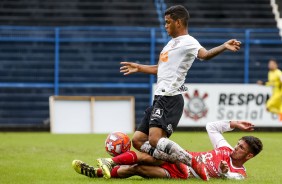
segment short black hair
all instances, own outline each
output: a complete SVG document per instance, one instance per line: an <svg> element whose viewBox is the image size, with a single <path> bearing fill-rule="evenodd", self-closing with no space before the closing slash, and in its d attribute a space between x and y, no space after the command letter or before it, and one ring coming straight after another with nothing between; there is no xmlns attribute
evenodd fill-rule
<svg viewBox="0 0 282 184"><path fill-rule="evenodd" d="M175 22L178 18L179 19L182 21L183 25L187 27L188 25L188 21L190 17L189 14L188 10L183 6L181 5L174 5L176 6L172 6L168 8L165 12L165 17L166 15L170 15L170 16Z"/></svg>
<svg viewBox="0 0 282 184"><path fill-rule="evenodd" d="M252 136L245 136L240 139L243 140L248 144L248 145L250 149L250 152L255 156L261 152L263 148L263 145L260 139L256 137Z"/></svg>

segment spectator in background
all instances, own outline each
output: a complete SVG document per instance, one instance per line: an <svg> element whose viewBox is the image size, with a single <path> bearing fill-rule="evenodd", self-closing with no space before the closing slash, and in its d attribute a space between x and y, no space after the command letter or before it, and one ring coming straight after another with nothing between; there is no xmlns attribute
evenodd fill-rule
<svg viewBox="0 0 282 184"><path fill-rule="evenodd" d="M270 86L272 87L272 95L267 102L266 107L269 112L274 113L279 115L279 118L281 122L282 120L282 73L278 68L278 64L276 60L272 59L270 59L268 65L269 70L268 75L268 81L266 82L264 82L260 80L257 81L257 84L261 85Z"/></svg>

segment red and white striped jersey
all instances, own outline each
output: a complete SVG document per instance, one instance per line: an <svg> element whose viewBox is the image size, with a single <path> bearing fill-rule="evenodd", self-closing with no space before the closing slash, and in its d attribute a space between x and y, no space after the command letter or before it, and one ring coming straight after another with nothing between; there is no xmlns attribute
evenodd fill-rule
<svg viewBox="0 0 282 184"><path fill-rule="evenodd" d="M230 121L224 120L226 121L219 121L207 123L206 127L209 137L214 148L213 150L206 152L188 152L194 156L203 155L205 156L206 162L206 167L211 178L216 178L223 177L231 179L244 179L246 176L246 169L243 167L238 168L232 165L232 157L231 159L230 155L233 151L233 149L225 139L222 134L222 133L227 131L231 131L234 130L230 128ZM225 174L222 173L219 166L221 161L226 161L229 167L229 172Z"/></svg>
<svg viewBox="0 0 282 184"><path fill-rule="evenodd" d="M205 152L188 152L194 156L203 155L204 155L206 160L206 167L210 177L213 178L219 178L223 177L222 173L220 169L220 165L221 161L226 161L229 167L229 175L235 175L232 173L238 173L237 178L233 178L236 179L244 179L242 178L246 177L246 170L244 167L238 168L234 166L233 166L231 157L230 156L230 155L232 152L234 150L226 146L222 147L220 147L215 149L211 151Z"/></svg>

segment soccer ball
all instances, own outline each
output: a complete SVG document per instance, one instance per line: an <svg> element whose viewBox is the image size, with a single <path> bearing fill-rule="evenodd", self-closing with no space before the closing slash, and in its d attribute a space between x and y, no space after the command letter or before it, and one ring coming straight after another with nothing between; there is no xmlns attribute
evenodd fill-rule
<svg viewBox="0 0 282 184"><path fill-rule="evenodd" d="M108 153L112 156L116 156L125 152L129 151L131 147L131 142L129 137L127 134L120 132L113 132L108 135L105 142L105 148Z"/></svg>

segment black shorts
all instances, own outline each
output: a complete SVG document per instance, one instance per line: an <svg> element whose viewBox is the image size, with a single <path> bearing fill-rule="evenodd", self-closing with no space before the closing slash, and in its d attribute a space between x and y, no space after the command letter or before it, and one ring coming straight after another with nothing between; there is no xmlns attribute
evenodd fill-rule
<svg viewBox="0 0 282 184"><path fill-rule="evenodd" d="M137 130L149 135L149 128L152 127L158 127L162 129L167 133L167 137L170 137L173 132L176 128L182 115L184 106L184 102L182 94L178 94L180 95L170 96L160 96L158 95L154 97L153 106L148 107L145 111L145 114Z"/></svg>

